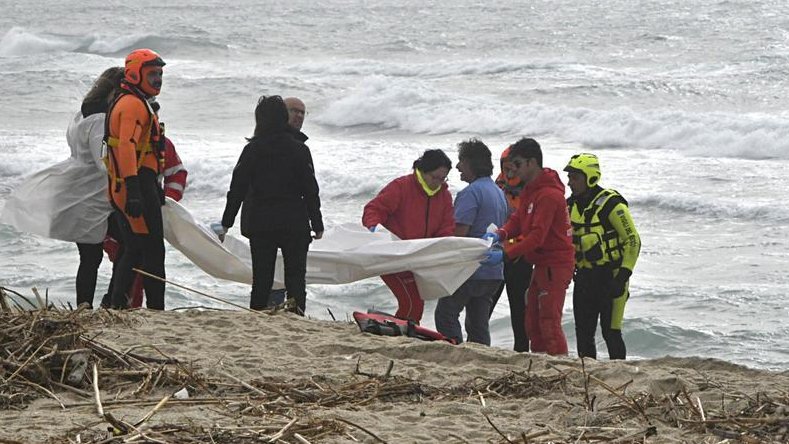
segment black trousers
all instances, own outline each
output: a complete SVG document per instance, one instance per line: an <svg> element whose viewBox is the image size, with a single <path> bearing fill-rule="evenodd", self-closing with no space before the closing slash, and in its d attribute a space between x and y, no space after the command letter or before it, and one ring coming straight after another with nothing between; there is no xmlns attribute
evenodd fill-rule
<svg viewBox="0 0 789 444"><path fill-rule="evenodd" d="M92 309L98 272L98 270L103 258L103 243L93 244L81 243L77 243L80 260L76 277L76 298L77 306L86 302Z"/></svg>
<svg viewBox="0 0 789 444"><path fill-rule="evenodd" d="M103 258L103 242L98 244L77 243L80 259L76 279L76 291L77 305L87 303L92 309L95 292L98 270ZM120 236L118 226L113 214L109 216L108 221L107 235L115 238ZM112 279L109 285L108 293L112 291Z"/></svg>
<svg viewBox="0 0 789 444"><path fill-rule="evenodd" d="M145 234L135 234L132 230L125 215L116 209L116 217L119 223L123 248L113 270L113 286L111 300L111 308L128 308L127 294L135 277L135 273L132 269L136 267L165 279L163 225L161 206L161 196L154 172L144 168L138 173L143 203L143 214L149 233ZM164 282L148 277L144 277L143 284L146 296L146 306L150 309L164 310Z"/></svg>
<svg viewBox="0 0 789 444"><path fill-rule="evenodd" d="M514 340L514 350L518 352L529 352L529 339L525 328L526 294L531 278L533 266L521 258L515 262L505 259L504 263L504 281L494 298L490 313L491 315L504 289L506 286L509 303L511 322Z"/></svg>
<svg viewBox="0 0 789 444"><path fill-rule="evenodd" d="M626 348L620 330L611 328L613 308L614 303L610 296L610 283L613 277L613 273L610 268L600 267L591 269L576 270L574 281L573 301L575 326L577 341L577 349L579 357L586 357L597 358L597 353L595 339L596 328L599 320L603 337L606 343L610 359L626 359Z"/></svg>
<svg viewBox="0 0 789 444"><path fill-rule="evenodd" d="M285 285L288 299L295 299L297 307L294 311L300 315L304 315L306 304L306 266L307 254L311 241L310 232L277 230L255 233L249 238L253 270L253 279L250 303L250 308L254 310L260 310L268 307L274 276L278 248L281 249L284 263Z"/></svg>

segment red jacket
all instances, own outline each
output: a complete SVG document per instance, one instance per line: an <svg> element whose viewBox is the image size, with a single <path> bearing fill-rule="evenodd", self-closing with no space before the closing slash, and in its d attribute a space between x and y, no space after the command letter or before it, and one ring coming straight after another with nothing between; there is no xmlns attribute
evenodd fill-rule
<svg viewBox="0 0 789 444"><path fill-rule="evenodd" d="M368 228L381 224L402 240L453 236L455 228L454 214L451 195L446 184L442 184L442 188L435 196L429 197L418 182L414 173L396 179L385 186L376 197L365 205L361 224Z"/></svg>
<svg viewBox="0 0 789 444"><path fill-rule="evenodd" d="M165 195L177 201L181 200L186 185L186 181L188 173L184 167L177 153L173 144L169 138L165 137L165 162L163 174L164 176L164 187Z"/></svg>
<svg viewBox="0 0 789 444"><path fill-rule="evenodd" d="M524 256L527 261L538 266L574 266L575 255L572 240L572 230L564 194L565 188L556 171L545 167L542 174L524 187L520 195L520 204L504 226L498 232L502 240L514 238L522 234L524 236L522 240L505 249L509 258Z"/></svg>

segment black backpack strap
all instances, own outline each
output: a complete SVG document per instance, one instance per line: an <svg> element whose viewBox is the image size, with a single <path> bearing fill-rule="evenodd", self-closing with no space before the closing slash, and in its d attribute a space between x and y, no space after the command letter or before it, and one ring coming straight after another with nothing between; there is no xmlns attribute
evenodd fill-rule
<svg viewBox="0 0 789 444"><path fill-rule="evenodd" d="M600 210L600 220L606 232L613 229L609 221L609 217L613 210L618 204L622 203L626 206L628 206L627 201L617 192L612 190L614 194L606 201Z"/></svg>

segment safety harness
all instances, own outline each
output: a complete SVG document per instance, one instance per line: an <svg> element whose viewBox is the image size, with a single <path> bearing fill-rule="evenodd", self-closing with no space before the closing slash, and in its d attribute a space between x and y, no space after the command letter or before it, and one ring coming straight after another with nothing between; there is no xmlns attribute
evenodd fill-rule
<svg viewBox="0 0 789 444"><path fill-rule="evenodd" d="M137 163L136 168L138 172L147 153L153 152L157 160L158 171L164 171L165 155L164 123L159 122L151 105L140 90L134 86L129 84L124 79L121 83L122 92L115 98L106 115L104 129L103 149L104 153L103 159L108 175L109 185L114 188L116 193L120 191L125 178L121 177L117 160L113 152L120 144L120 139L110 136L110 117L116 105L123 96L131 94L143 102L148 113L150 136L147 143L141 146L137 143L136 150ZM114 168L115 178L111 172L110 162Z"/></svg>
<svg viewBox="0 0 789 444"><path fill-rule="evenodd" d="M581 209L577 199L571 197L567 200L573 233L573 243L575 247L575 260L578 268L590 268L598 266L609 266L615 269L621 266L623 255L623 247L619 240L619 235L609 221L609 217L614 208L621 203L627 205L626 201L617 191L604 189L597 194L586 208Z"/></svg>

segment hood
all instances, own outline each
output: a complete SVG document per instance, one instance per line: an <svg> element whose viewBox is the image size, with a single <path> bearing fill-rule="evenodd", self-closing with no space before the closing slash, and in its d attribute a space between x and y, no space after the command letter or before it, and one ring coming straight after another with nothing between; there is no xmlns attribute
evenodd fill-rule
<svg viewBox="0 0 789 444"><path fill-rule="evenodd" d="M302 143L306 142L309 138L308 136L301 131L296 129L289 126L288 127L288 133L289 131L293 135L295 139L302 142Z"/></svg>
<svg viewBox="0 0 789 444"><path fill-rule="evenodd" d="M92 163L100 161L101 157L101 144L104 134L104 127L105 113L100 113L92 114L87 117L83 117L80 110L74 116L69 124L66 134L66 139L71 151L71 157L86 163Z"/></svg>
<svg viewBox="0 0 789 444"><path fill-rule="evenodd" d="M104 113L95 113L83 118L82 112L78 112L73 116L72 120L69 124L66 134L67 141L70 145L83 144L87 144L91 130L94 125L100 124L103 130L105 115Z"/></svg>
<svg viewBox="0 0 789 444"><path fill-rule="evenodd" d="M557 190L564 194L565 192L565 187L558 174L555 170L548 168L543 168L542 174L541 174L531 182L527 184L524 190L534 191L545 188L552 188Z"/></svg>

